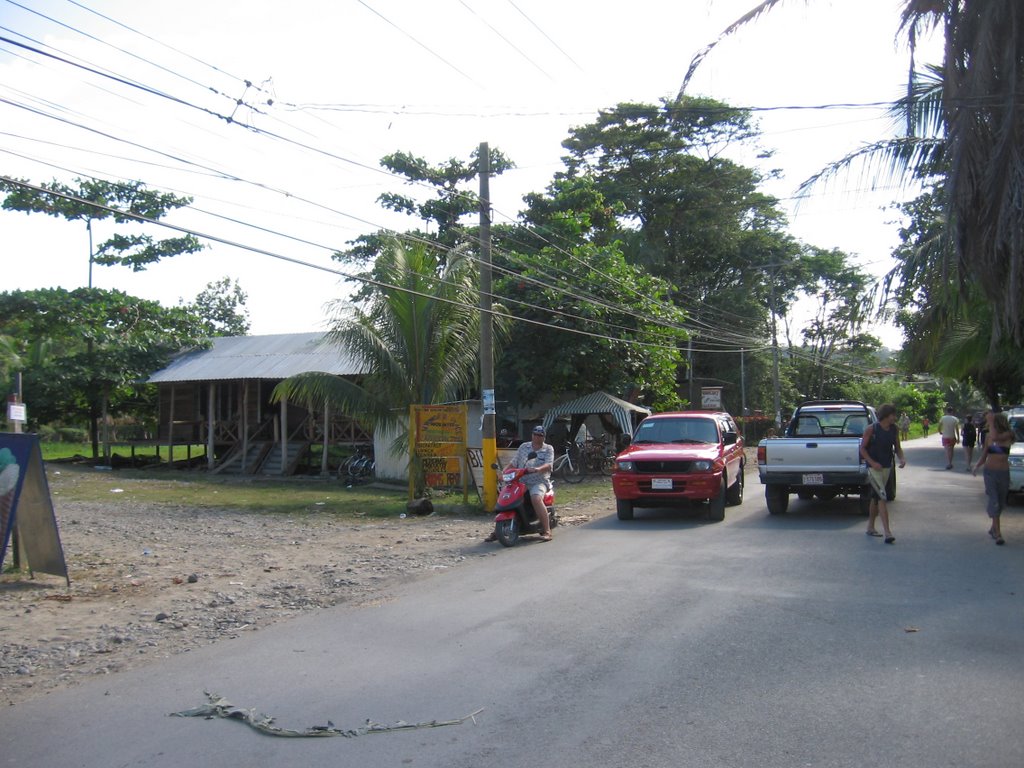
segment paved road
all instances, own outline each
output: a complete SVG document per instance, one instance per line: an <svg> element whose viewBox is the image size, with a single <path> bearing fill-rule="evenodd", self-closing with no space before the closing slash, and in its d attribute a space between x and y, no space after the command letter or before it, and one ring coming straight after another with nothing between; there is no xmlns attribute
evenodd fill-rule
<svg viewBox="0 0 1024 768"><path fill-rule="evenodd" d="M415 767L661 766L811 766L992 767L1024 766L1021 575L1024 571L1024 506L1013 507L1003 523L1008 546L996 547L986 535L981 480L961 470L945 472L937 438L911 442L895 508L895 546L865 536L855 501L793 502L786 517L768 517L756 479L742 507L729 509L725 523L711 525L692 515L643 510L630 524L608 517L560 534L552 544L525 544L403 589L394 601L360 611L340 607L0 712L0 766L52 768L59 766L411 766ZM166 713L202 704L204 688L277 716L280 726L302 728L331 720L340 727L356 727L368 718L383 722L456 718L484 707L475 724L342 739L274 739L229 721L169 718Z"/></svg>

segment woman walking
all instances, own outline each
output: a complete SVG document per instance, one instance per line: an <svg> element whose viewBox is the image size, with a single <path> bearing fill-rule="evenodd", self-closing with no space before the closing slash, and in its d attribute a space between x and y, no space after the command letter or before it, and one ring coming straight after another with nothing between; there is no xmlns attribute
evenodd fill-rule
<svg viewBox="0 0 1024 768"><path fill-rule="evenodd" d="M987 432L978 462L974 466L973 474L976 475L978 468L984 465L983 475L987 502L987 513L991 520L991 525L988 532L998 546L1005 543L1001 533L1000 516L1006 505L1009 487L1009 457L1010 447L1014 441L1014 435L1009 426L1009 422L1005 413L994 413L990 411L986 413Z"/></svg>

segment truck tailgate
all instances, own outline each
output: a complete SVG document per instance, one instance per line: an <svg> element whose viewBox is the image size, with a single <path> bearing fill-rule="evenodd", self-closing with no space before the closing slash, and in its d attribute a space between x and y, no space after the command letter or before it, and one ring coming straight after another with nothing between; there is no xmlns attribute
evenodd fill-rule
<svg viewBox="0 0 1024 768"><path fill-rule="evenodd" d="M860 463L860 438L824 437L799 437L768 440L765 455L765 470L768 475L777 472L799 472L814 473L856 470Z"/></svg>

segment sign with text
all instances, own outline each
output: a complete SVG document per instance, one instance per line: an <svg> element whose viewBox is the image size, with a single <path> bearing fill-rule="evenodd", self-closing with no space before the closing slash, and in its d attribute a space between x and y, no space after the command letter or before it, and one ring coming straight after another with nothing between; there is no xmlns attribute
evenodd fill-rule
<svg viewBox="0 0 1024 768"><path fill-rule="evenodd" d="M721 410L722 406L722 387L702 387L701 392L701 408L705 410Z"/></svg>
<svg viewBox="0 0 1024 768"><path fill-rule="evenodd" d="M51 498L46 479L38 438L36 434L0 433L0 568L13 533L17 532L18 547L25 553L30 570L64 577L70 584Z"/></svg>
<svg viewBox="0 0 1024 768"><path fill-rule="evenodd" d="M485 468L482 449L477 447L469 447L466 452L468 470L476 487L480 500L484 501L484 477L486 472L497 472L495 468ZM517 450L500 448L496 450L499 469L507 465L514 457Z"/></svg>
<svg viewBox="0 0 1024 768"><path fill-rule="evenodd" d="M425 486L429 488L447 489L462 488L464 499L468 492L468 473L465 466L468 408L465 404L448 406L422 405L410 405L410 454L417 458L422 468ZM414 479L410 476L410 499L414 490Z"/></svg>

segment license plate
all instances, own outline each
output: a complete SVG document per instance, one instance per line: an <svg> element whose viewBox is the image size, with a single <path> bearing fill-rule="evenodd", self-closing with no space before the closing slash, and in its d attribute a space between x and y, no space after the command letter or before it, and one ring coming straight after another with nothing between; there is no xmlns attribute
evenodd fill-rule
<svg viewBox="0 0 1024 768"><path fill-rule="evenodd" d="M824 481L822 474L804 474L802 477L802 483L805 485L822 485Z"/></svg>
<svg viewBox="0 0 1024 768"><path fill-rule="evenodd" d="M651 482L652 489L659 490L671 490L673 487L673 482L671 478L654 478Z"/></svg>

